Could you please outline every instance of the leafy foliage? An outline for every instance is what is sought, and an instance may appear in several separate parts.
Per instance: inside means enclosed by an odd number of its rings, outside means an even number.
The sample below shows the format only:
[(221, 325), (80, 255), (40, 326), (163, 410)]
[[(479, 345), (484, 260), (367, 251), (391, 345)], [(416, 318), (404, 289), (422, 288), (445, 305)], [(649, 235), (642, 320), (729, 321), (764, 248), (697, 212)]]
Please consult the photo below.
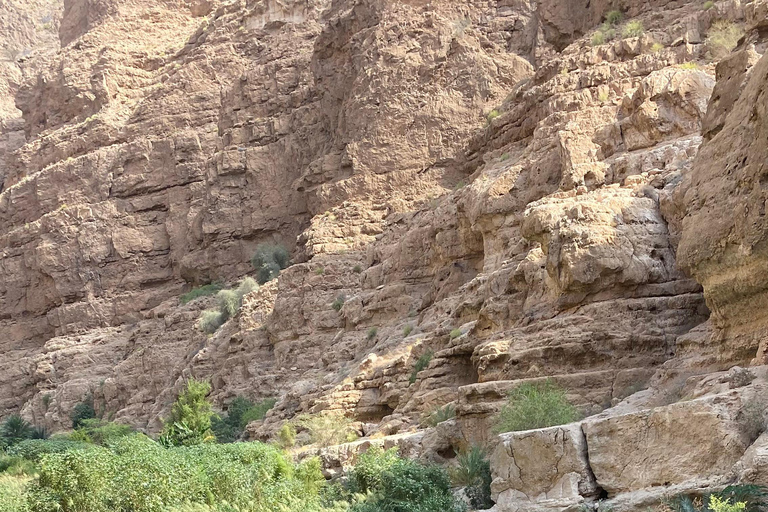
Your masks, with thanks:
[(437, 407), (428, 414), (424, 420), (424, 424), (428, 426), (433, 427), (441, 423), (450, 419), (455, 418), (456, 414), (455, 407), (451, 404), (447, 404), (442, 407)]
[(292, 424), (288, 423), (284, 423), (277, 433), (277, 439), (278, 445), (284, 448), (290, 448), (295, 446), (297, 433), (295, 428)]
[(30, 423), (23, 419), (20, 415), (15, 414), (9, 416), (5, 419), (0, 427), (0, 445), (11, 446), (24, 440), (33, 438), (34, 434), (34, 428)]
[(242, 306), (243, 300), (246, 295), (258, 289), (258, 285), (253, 278), (245, 277), (235, 289), (225, 289), (218, 291), (217, 296), (218, 310), (207, 310), (202, 313), (197, 326), (203, 331), (210, 334), (214, 333), (220, 327), (230, 318), (235, 316)]
[(29, 499), (32, 512), (46, 512), (56, 510), (67, 512), (160, 512), (175, 507), (199, 505), (201, 510), (234, 510), (256, 512), (319, 510), (319, 489), (323, 481), (318, 460), (313, 459), (294, 466), (277, 448), (259, 443), (211, 444), (186, 447), (164, 448), (142, 434), (121, 438), (111, 449), (95, 447), (91, 450), (66, 452), (47, 456), (42, 461), (39, 483), (32, 488)]
[(263, 284), (277, 277), (280, 271), (288, 267), (290, 263), (290, 255), (286, 248), (280, 245), (266, 244), (262, 244), (257, 247), (256, 251), (251, 260), (251, 264), (257, 272), (257, 277), (259, 284)]
[(380, 488), (382, 484), (382, 477), (385, 472), (391, 469), (394, 464), (399, 460), (396, 447), (385, 451), (382, 447), (373, 446), (358, 457), (355, 467), (350, 471), (347, 482), (347, 490), (352, 493), (365, 494)]
[(380, 473), (379, 483), (370, 490), (370, 495), (350, 508), (350, 512), (459, 512), (465, 508), (452, 496), (449, 479), (444, 469), (434, 465), (424, 465), (412, 460), (399, 458), (388, 467)]
[(296, 424), (306, 430), (309, 434), (311, 443), (323, 447), (335, 445), (353, 441), (357, 438), (357, 434), (352, 427), (352, 421), (341, 413), (332, 413), (330, 414), (302, 415), (296, 419)]
[(25, 494), (29, 479), (0, 474), (0, 512), (28, 512), (29, 510)]
[(89, 393), (84, 400), (75, 405), (70, 415), (70, 418), (72, 422), (72, 427), (76, 429), (81, 425), (84, 420), (92, 419), (96, 417), (96, 413), (92, 397)]
[(548, 427), (572, 422), (578, 419), (580, 415), (575, 407), (568, 402), (564, 391), (550, 380), (546, 380), (542, 383), (524, 383), (511, 390), (508, 396), (508, 401), (501, 410), (494, 431), (499, 433)]
[(188, 303), (198, 298), (213, 295), (220, 291), (224, 287), (218, 283), (211, 283), (195, 288), (188, 292), (180, 296), (180, 303), (183, 305)]
[(714, 22), (708, 32), (706, 39), (707, 55), (710, 59), (719, 60), (727, 56), (737, 46), (738, 42), (744, 34), (743, 27), (726, 20), (721, 20)]
[(212, 429), (218, 442), (233, 442), (237, 440), (241, 437), (242, 433), (249, 422), (263, 419), (276, 402), (274, 398), (265, 399), (255, 404), (245, 397), (241, 396), (237, 396), (229, 405), (226, 414), (222, 416), (214, 416), (212, 419)]
[(471, 506), (475, 509), (487, 509), (493, 507), (493, 502), (491, 499), (491, 485), (492, 479), (490, 465), (485, 452), (480, 446), (472, 446), (469, 449), (458, 454), (458, 467), (452, 471), (451, 476), (454, 483), (459, 486), (464, 487), (464, 491), (470, 501)]
[(418, 358), (414, 365), (413, 370), (409, 378), (409, 384), (413, 384), (417, 379), (418, 373), (425, 369), (429, 364), (434, 354), (432, 350), (428, 350)]
[(93, 445), (84, 442), (65, 439), (50, 439), (46, 440), (38, 439), (33, 440), (26, 440), (17, 444), (8, 450), (8, 455), (18, 457), (35, 462), (39, 462), (44, 455), (55, 453), (62, 453), (74, 450), (90, 449)]
[(639, 37), (643, 34), (644, 30), (643, 24), (638, 20), (634, 20), (628, 22), (624, 27), (622, 31), (622, 37), (627, 38)]
[(764, 512), (768, 507), (768, 490), (765, 486), (747, 484), (729, 486), (720, 491), (699, 496), (682, 494), (666, 500), (665, 504), (675, 512)]
[(449, 337), (450, 335), (450, 339), (454, 339), (459, 337), (462, 333), (461, 329), (456, 328), (451, 331)]
[(615, 26), (622, 22), (623, 18), (623, 13), (618, 10), (612, 10), (607, 12), (605, 16), (605, 23), (611, 26)]
[(211, 430), (211, 419), (213, 415), (211, 404), (206, 398), (211, 388), (208, 382), (189, 379), (186, 384), (185, 388), (179, 395), (172, 408), (170, 416), (166, 421), (160, 439), (162, 444), (169, 446), (189, 446), (213, 441), (215, 438)]
[(376, 327), (372, 327), (368, 329), (367, 334), (367, 338), (370, 342), (371, 341), (376, 338), (376, 337), (378, 333), (378, 328)]
[(80, 427), (76, 430), (83, 441), (100, 445), (106, 446), (120, 438), (127, 436), (135, 432), (131, 426), (112, 422), (107, 422), (100, 419), (86, 419), (81, 421)]

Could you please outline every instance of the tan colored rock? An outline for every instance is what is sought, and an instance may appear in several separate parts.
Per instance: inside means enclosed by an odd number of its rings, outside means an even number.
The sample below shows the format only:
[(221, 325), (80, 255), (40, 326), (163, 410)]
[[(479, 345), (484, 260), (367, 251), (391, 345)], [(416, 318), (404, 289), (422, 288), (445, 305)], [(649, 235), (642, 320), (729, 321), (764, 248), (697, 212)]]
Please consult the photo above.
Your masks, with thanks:
[(665, 486), (726, 475), (742, 456), (751, 441), (739, 416), (745, 398), (737, 392), (730, 393), (673, 404), (665, 407), (612, 417), (585, 420), (583, 424), (589, 455), (589, 462), (597, 483), (610, 496), (656, 486)]
[(491, 457), (493, 476), (492, 490), (495, 503), (494, 511), (501, 512), (560, 510), (583, 502), (586, 497), (593, 497), (598, 491), (589, 464), (586, 440), (579, 423), (556, 427), (500, 435), (500, 442)]

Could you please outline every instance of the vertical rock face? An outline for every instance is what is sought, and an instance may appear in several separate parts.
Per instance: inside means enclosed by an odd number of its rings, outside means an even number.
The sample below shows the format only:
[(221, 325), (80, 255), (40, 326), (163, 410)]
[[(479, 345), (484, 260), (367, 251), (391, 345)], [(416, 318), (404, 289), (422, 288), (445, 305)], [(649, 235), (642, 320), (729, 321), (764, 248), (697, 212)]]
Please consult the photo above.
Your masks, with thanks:
[(713, 96), (704, 129), (710, 138), (702, 146), (694, 165), (694, 170), (684, 183), (681, 197), (686, 206), (678, 255), (681, 265), (703, 285), (708, 304), (713, 312), (712, 323), (720, 339), (722, 358), (747, 362), (751, 359), (764, 363), (766, 348), (764, 342), (768, 320), (763, 313), (766, 302), (766, 238), (764, 177), (768, 155), (765, 142), (768, 135), (768, 101), (766, 81), (768, 77), (768, 58), (758, 59), (754, 49), (748, 47), (718, 64), (718, 85)]

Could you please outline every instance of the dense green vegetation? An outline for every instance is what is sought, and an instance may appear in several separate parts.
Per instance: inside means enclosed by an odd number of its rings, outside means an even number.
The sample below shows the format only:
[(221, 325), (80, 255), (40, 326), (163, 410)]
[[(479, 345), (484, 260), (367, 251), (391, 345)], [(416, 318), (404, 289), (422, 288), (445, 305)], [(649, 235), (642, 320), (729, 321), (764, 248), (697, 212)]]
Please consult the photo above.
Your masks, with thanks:
[(241, 396), (237, 396), (228, 406), (226, 414), (218, 415), (212, 417), (212, 423), (211, 427), (217, 441), (221, 443), (235, 442), (240, 438), (245, 428), (249, 422), (263, 419), (276, 402), (274, 398), (265, 399), (255, 404), (245, 397)]
[[(451, 493), (451, 480), (444, 469), (400, 457), (394, 452), (373, 448), (361, 456), (359, 463), (346, 479), (327, 484), (321, 472), (319, 458), (309, 458), (297, 463), (280, 447), (295, 443), (296, 432), (293, 425), (287, 423), (275, 445), (253, 442), (215, 443), (216, 424), (228, 427), (227, 433), (241, 430), (249, 421), (263, 417), (274, 404), (272, 399), (254, 403), (243, 397), (236, 397), (221, 417), (215, 414), (207, 397), (211, 386), (206, 382), (190, 379), (176, 399), (158, 442), (126, 426), (93, 418), (79, 418), (75, 431), (48, 439), (32, 439), (38, 429), (16, 416), (9, 417), (2, 425), (4, 448), (0, 453), (0, 512), (414, 512), (458, 512), (466, 509)], [(332, 414), (299, 417), (294, 424), (310, 434), (312, 441), (320, 445), (344, 442), (355, 436), (348, 420)], [(478, 482), (476, 464), (460, 463), (464, 470), (457, 478), (469, 487)]]
[(580, 415), (577, 409), (569, 403), (563, 390), (550, 380), (539, 383), (524, 383), (514, 388), (508, 395), (508, 401), (501, 410), (494, 430), (498, 433), (535, 429), (570, 423), (579, 419)]

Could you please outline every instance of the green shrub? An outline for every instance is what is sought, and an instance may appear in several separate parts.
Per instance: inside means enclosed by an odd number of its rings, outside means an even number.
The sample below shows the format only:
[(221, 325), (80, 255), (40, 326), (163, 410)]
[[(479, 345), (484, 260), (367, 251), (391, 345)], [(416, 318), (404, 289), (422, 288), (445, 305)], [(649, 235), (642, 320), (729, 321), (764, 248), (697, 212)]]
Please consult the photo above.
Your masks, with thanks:
[(63, 453), (69, 451), (87, 449), (93, 448), (91, 444), (65, 439), (36, 439), (34, 440), (26, 440), (17, 444), (8, 450), (8, 455), (18, 457), (35, 462), (39, 462), (44, 455), (55, 453)]
[(212, 334), (230, 318), (234, 317), (239, 311), (242, 306), (243, 300), (246, 295), (257, 290), (259, 286), (253, 278), (245, 277), (236, 288), (220, 290), (217, 294), (218, 311), (211, 310), (207, 310), (202, 313), (198, 324), (198, 328), (207, 333)]
[(487, 114), (486, 119), (487, 123), (490, 124), (493, 120), (497, 118), (501, 115), (499, 111), (495, 109), (493, 109)]
[(0, 475), (0, 512), (28, 512), (29, 510), (25, 493), (29, 482), (29, 478), (21, 478), (8, 475)]
[(611, 26), (615, 26), (621, 23), (623, 19), (623, 13), (618, 10), (612, 10), (607, 12), (605, 16), (605, 23)]
[(290, 255), (286, 248), (280, 245), (268, 244), (262, 244), (257, 247), (256, 251), (251, 260), (252, 266), (257, 272), (257, 277), (259, 284), (263, 284), (277, 277), (280, 271), (288, 267), (290, 263)]
[(609, 99), (609, 92), (607, 89), (603, 89), (598, 92), (598, 100), (602, 103), (606, 103)]
[(711, 0), (707, 0), (702, 6), (703, 10), (709, 10), (714, 7), (715, 3)]
[(738, 42), (744, 34), (743, 27), (726, 20), (721, 20), (714, 23), (709, 30), (706, 39), (707, 55), (710, 59), (719, 60), (730, 54), (732, 50), (736, 48)]
[(200, 319), (198, 321), (198, 328), (204, 332), (210, 334), (215, 333), (226, 321), (221, 313), (215, 310), (207, 310), (202, 312)]
[(195, 288), (188, 292), (180, 296), (180, 303), (183, 305), (188, 303), (191, 301), (201, 297), (210, 296), (215, 294), (223, 288), (221, 284), (215, 283), (211, 283), (213, 284), (208, 284)]
[[(36, 470), (34, 463), (31, 461), (22, 457), (16, 456), (4, 455), (0, 454), (0, 473), (1, 473), (7, 476), (13, 476), (18, 477), (27, 475), (32, 476)], [(0, 507), (2, 507), (1, 502)]]
[(362, 272), (363, 269), (362, 269), (361, 265), (355, 265), (353, 268), (353, 272), (358, 273), (358, 274)]
[(481, 447), (475, 445), (458, 454), (458, 466), (451, 473), (451, 477), (455, 486), (464, 487), (464, 491), (470, 501), (472, 508), (479, 510), (491, 508), (493, 504), (491, 497), (491, 485), (492, 479), (490, 465), (485, 452)]
[(241, 303), (241, 299), (236, 290), (227, 289), (219, 291), (217, 295), (217, 299), (219, 311), (224, 319), (228, 319), (234, 317), (239, 310)]
[(649, 50), (654, 53), (657, 53), (663, 50), (665, 47), (664, 45), (658, 42), (654, 42)]
[(295, 446), (297, 433), (295, 428), (292, 424), (288, 423), (284, 423), (278, 431), (277, 436), (278, 445), (283, 448), (290, 448)]
[(634, 20), (627, 23), (624, 27), (622, 31), (622, 36), (625, 38), (630, 38), (639, 37), (643, 34), (644, 30), (643, 24), (638, 20)]
[(378, 331), (377, 327), (372, 327), (368, 329), (367, 334), (367, 338), (370, 342), (371, 341), (377, 337)]
[(116, 440), (134, 433), (135, 431), (131, 426), (112, 422), (107, 422), (100, 419), (84, 419), (77, 430), (85, 435), (86, 439), (95, 444), (106, 446), (116, 441)]
[(238, 396), (229, 404), (226, 415), (220, 416), (214, 416), (212, 419), (212, 430), (218, 442), (233, 442), (240, 438), (245, 428), (249, 422), (263, 419), (276, 402), (275, 398), (267, 398), (255, 404), (244, 396)]
[(403, 335), (404, 337), (408, 337), (412, 332), (413, 330), (413, 326), (411, 325), (406, 325), (403, 330)]
[(699, 65), (696, 62), (690, 61), (678, 65), (677, 67), (681, 69), (690, 70), (695, 70), (699, 69)]
[(340, 311), (343, 306), (345, 302), (345, 298), (342, 294), (336, 298), (332, 304), (332, 308), (336, 311)]
[(434, 465), (425, 465), (409, 459), (398, 459), (381, 474), (379, 483), (368, 497), (350, 508), (350, 512), (456, 512), (463, 511), (463, 506), (452, 496), (449, 479), (444, 469)]
[(764, 512), (768, 506), (768, 490), (764, 486), (748, 484), (739, 484), (726, 487), (721, 491), (706, 493), (702, 496), (691, 496), (683, 494), (664, 500), (664, 504), (674, 512)]
[(429, 364), (434, 354), (432, 350), (428, 350), (418, 358), (414, 365), (413, 370), (409, 378), (409, 384), (413, 384), (417, 379), (418, 373), (425, 369)]
[(462, 333), (461, 329), (456, 328), (458, 329), (453, 329), (450, 333), (450, 339), (454, 339), (462, 335)]
[(186, 383), (185, 389), (178, 396), (172, 408), (170, 416), (164, 423), (164, 427), (160, 439), (165, 446), (189, 446), (213, 441), (215, 438), (211, 430), (211, 419), (213, 415), (211, 404), (207, 398), (211, 388), (208, 382), (189, 379)]
[(442, 407), (436, 407), (428, 414), (424, 420), (424, 424), (430, 427), (434, 427), (438, 424), (456, 417), (455, 407), (451, 404), (448, 404)]
[(76, 429), (81, 425), (84, 420), (92, 419), (96, 417), (96, 414), (92, 397), (89, 393), (84, 399), (84, 400), (75, 405), (70, 414), (70, 418), (72, 423), (72, 427)]
[(594, 46), (598, 46), (606, 43), (606, 38), (604, 32), (600, 30), (597, 30), (593, 35), (591, 39), (591, 45)]
[(576, 408), (568, 402), (564, 391), (550, 380), (546, 380), (542, 383), (523, 383), (511, 390), (508, 396), (508, 401), (501, 410), (494, 431), (500, 433), (542, 428), (574, 422), (580, 417)]
[(354, 467), (349, 473), (347, 483), (347, 487), (348, 491), (354, 494), (364, 494), (381, 488), (383, 474), (391, 469), (394, 464), (399, 460), (396, 447), (385, 451), (382, 447), (373, 446), (364, 453), (359, 456)]
[(356, 432), (352, 427), (352, 421), (341, 413), (332, 413), (328, 414), (302, 415), (295, 419), (296, 424), (302, 427), (308, 432), (311, 443), (320, 447), (326, 447), (345, 443), (353, 441), (358, 437)]

